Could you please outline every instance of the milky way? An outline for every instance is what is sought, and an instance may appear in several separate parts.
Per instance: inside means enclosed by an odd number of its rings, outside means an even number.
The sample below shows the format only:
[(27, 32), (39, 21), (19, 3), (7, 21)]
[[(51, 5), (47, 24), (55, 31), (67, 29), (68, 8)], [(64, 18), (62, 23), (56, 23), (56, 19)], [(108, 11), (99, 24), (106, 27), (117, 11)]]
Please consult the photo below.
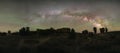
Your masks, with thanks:
[[(77, 31), (79, 32), (85, 29), (89, 29), (87, 30), (91, 31), (93, 26), (94, 27), (100, 28), (103, 27), (108, 27), (110, 31), (111, 30), (120, 30), (120, 24), (118, 23), (120, 18), (119, 13), (120, 15), (119, 9), (120, 9), (118, 1), (99, 1), (93, 0), (95, 1), (84, 0), (86, 1), (80, 0), (73, 0), (67, 1), (69, 0), (63, 1), (55, 0), (51, 1), (45, 0), (46, 1), (41, 0), (43, 1), (34, 0), (36, 1), (31, 0), (27, 1), (28, 0), (23, 1), (19, 1), (18, 0), (14, 1), (2, 1), (0, 7), (0, 24), (1, 24), (0, 31), (6, 31), (14, 28), (13, 32), (14, 31), (17, 30), (22, 27), (25, 26), (30, 26), (32, 30), (38, 28), (39, 28), (43, 29), (52, 27), (56, 29), (57, 28), (68, 27), (73, 28)], [(4, 27), (5, 26), (7, 27)]]

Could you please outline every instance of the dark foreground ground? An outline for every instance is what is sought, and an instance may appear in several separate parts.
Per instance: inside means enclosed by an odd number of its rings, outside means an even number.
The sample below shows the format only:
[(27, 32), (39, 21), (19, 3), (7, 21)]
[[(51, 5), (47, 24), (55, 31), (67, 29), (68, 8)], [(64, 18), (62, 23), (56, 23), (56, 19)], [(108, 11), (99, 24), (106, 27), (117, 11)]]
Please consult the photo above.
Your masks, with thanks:
[(110, 32), (102, 34), (98, 34), (94, 35), (91, 36), (78, 33), (76, 33), (76, 37), (74, 38), (69, 38), (69, 34), (67, 33), (54, 34), (46, 36), (42, 35), (28, 36), (11, 35), (9, 36), (0, 36), (0, 53), (120, 53), (120, 32), (118, 31), (114, 32)]

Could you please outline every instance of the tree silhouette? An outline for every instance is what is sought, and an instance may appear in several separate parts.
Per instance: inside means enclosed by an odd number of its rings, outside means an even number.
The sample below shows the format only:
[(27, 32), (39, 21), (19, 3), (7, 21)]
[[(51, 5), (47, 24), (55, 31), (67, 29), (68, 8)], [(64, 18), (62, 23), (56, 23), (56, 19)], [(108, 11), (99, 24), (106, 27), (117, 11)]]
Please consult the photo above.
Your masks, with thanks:
[(100, 33), (105, 33), (105, 28), (100, 28)]
[(96, 35), (92, 32), (89, 32), (89, 36), (92, 37), (94, 35)]
[(83, 34), (85, 35), (89, 33), (88, 30), (83, 30), (82, 33)]
[(30, 27), (26, 27), (25, 30), (26, 35), (30, 35)]
[(11, 35), (11, 31), (9, 29), (8, 31), (8, 35)]
[(106, 26), (105, 31), (106, 32), (108, 32), (108, 28)]
[(71, 30), (69, 38), (71, 39), (75, 39), (76, 36), (75, 31), (76, 30), (72, 29)]
[(22, 27), (19, 31), (19, 34), (22, 36), (24, 36), (26, 31), (24, 26), (23, 29)]
[(28, 32), (30, 31), (30, 27), (26, 27), (25, 31), (26, 29), (26, 32)]
[(97, 28), (95, 27), (93, 27), (93, 30), (96, 35), (97, 32)]

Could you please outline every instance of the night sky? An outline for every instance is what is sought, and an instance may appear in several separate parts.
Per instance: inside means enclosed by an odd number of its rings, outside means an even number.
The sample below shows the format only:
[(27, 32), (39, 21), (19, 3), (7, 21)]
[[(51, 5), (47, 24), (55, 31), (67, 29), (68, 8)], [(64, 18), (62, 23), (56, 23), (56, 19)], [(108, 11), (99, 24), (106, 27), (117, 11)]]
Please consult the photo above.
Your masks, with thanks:
[(7, 30), (17, 31), (22, 27), (27, 26), (31, 27), (31, 30), (33, 30), (37, 28), (44, 29), (52, 27), (56, 29), (59, 28), (66, 27), (73, 28), (77, 31), (80, 32), (85, 29), (88, 29), (90, 32), (94, 26), (98, 28), (104, 27), (108, 27), (110, 31), (119, 30), (120, 30), (120, 2), (116, 0), (99, 0), (101, 1), (95, 0), (62, 0), (29, 0), (7, 0), (4, 1), (0, 1), (0, 31), (9, 31)]

